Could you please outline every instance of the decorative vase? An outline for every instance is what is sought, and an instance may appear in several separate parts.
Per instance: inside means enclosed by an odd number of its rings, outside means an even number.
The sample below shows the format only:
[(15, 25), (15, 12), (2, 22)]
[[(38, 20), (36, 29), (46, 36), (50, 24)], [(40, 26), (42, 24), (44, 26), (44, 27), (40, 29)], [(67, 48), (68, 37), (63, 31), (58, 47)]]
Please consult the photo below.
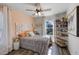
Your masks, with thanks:
[(13, 46), (14, 50), (18, 50), (19, 48), (19, 40), (18, 42), (14, 42)]

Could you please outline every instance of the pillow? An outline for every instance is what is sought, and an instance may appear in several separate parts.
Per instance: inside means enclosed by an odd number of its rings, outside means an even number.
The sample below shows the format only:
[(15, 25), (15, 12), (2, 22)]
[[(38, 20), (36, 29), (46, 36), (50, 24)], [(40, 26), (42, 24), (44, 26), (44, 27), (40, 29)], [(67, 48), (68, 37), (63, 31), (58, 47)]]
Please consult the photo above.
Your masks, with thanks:
[(20, 32), (22, 33), (18, 34), (19, 37), (23, 37), (28, 36), (28, 33), (26, 32)]
[(29, 32), (30, 37), (31, 36), (35, 36), (36, 35), (32, 32)]
[(36, 31), (33, 32), (37, 35), (38, 35), (40, 34)]
[(25, 37), (26, 36), (25, 32), (21, 32), (19, 35), (22, 37)]

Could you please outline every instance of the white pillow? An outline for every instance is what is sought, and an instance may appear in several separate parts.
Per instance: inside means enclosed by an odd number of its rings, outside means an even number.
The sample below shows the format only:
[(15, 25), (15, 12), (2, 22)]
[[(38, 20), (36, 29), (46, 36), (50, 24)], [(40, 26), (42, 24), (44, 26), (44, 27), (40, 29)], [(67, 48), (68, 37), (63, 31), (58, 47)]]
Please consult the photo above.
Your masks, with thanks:
[(50, 39), (50, 36), (48, 35), (43, 35), (44, 38), (46, 38)]
[(30, 32), (28, 33), (32, 36), (34, 36), (36, 35), (32, 32)]

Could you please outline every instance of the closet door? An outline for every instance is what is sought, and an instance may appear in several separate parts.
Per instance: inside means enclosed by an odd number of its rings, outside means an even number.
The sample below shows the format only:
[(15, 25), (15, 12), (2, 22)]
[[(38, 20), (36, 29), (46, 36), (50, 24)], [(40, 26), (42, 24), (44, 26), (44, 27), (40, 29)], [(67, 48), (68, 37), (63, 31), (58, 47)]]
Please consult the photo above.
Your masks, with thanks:
[(8, 40), (6, 34), (7, 34), (6, 31), (7, 28), (6, 27), (7, 23), (6, 25), (6, 19), (5, 21), (3, 12), (0, 11), (0, 55), (5, 54), (9, 53), (8, 52)]

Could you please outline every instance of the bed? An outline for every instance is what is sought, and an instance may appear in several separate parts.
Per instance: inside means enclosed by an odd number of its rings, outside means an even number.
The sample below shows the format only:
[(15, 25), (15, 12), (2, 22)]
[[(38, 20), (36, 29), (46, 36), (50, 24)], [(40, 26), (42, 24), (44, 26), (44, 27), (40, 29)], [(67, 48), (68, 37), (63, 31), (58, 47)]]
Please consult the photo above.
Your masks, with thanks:
[(39, 53), (41, 55), (47, 55), (48, 51), (49, 40), (51, 39), (45, 37), (39, 36), (34, 36), (32, 37), (21, 37), (20, 40), (20, 47), (23, 48), (32, 50)]

